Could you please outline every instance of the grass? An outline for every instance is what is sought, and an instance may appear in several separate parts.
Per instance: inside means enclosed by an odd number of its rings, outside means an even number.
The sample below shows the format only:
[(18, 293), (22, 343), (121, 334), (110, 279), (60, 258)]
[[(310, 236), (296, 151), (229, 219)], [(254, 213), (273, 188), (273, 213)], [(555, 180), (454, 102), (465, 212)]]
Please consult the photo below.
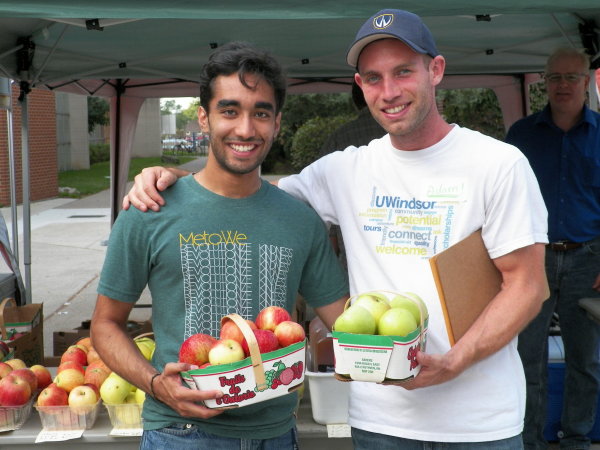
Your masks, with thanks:
[[(58, 176), (60, 187), (68, 187), (76, 189), (79, 193), (75, 194), (61, 193), (60, 197), (73, 197), (78, 198), (93, 194), (110, 188), (110, 164), (108, 161), (91, 165), (89, 170), (76, 170), (60, 172)], [(131, 160), (128, 177), (129, 181), (133, 180), (134, 176), (140, 172), (145, 167), (160, 165), (165, 166), (174, 166), (183, 164), (196, 158), (193, 157), (179, 156), (179, 164), (169, 164), (162, 161), (160, 157), (135, 158)]]

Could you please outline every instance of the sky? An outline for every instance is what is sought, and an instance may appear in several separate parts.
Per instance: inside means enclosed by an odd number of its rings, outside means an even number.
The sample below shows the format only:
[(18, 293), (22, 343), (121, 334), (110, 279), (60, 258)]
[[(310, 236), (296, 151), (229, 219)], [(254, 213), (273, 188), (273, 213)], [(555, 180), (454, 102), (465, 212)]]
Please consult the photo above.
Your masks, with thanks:
[(182, 110), (187, 108), (196, 98), (192, 97), (179, 97), (177, 98), (161, 98), (161, 105), (165, 102), (169, 100), (175, 100), (177, 104), (181, 105), (182, 109)]

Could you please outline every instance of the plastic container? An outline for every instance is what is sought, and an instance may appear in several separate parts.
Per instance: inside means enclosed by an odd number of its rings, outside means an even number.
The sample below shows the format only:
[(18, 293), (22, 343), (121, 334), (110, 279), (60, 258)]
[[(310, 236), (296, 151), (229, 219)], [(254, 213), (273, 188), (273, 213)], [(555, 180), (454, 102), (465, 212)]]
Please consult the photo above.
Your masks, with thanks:
[(113, 428), (120, 429), (133, 429), (142, 428), (142, 420), (141, 415), (143, 404), (134, 403), (116, 404), (105, 404), (104, 404), (108, 411), (110, 420)]
[(307, 370), (304, 374), (308, 380), (313, 418), (316, 422), (323, 425), (348, 423), (348, 413), (349, 383), (337, 380), (334, 373), (311, 372)]
[(25, 405), (19, 406), (4, 406), (0, 407), (0, 432), (15, 430), (20, 429), (30, 416), (35, 398), (33, 395), (30, 400)]
[(43, 429), (51, 431), (74, 430), (88, 429), (92, 428), (97, 418), (99, 408), (101, 401), (99, 400), (95, 405), (73, 408), (69, 406), (38, 406), (36, 403), (35, 407), (39, 413)]

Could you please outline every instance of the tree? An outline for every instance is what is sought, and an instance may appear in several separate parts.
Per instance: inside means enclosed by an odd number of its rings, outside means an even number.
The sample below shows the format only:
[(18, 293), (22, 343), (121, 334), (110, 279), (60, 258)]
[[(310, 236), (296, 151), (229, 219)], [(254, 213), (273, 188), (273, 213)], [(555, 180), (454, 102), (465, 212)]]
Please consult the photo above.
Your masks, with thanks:
[(180, 111), (182, 107), (174, 100), (166, 100), (162, 102), (161, 103), (161, 115), (165, 115), (176, 114)]
[(471, 88), (468, 89), (439, 90), (437, 94), (438, 101), (442, 102), (442, 114), (449, 123), (455, 123), (461, 126), (467, 127), (498, 139), (504, 140), (505, 132), (502, 114), (497, 98), (493, 90), (485, 88)]
[(105, 99), (101, 97), (88, 97), (87, 105), (88, 109), (88, 132), (91, 133), (97, 125), (104, 126), (109, 124), (109, 111), (110, 107), (109, 102)]

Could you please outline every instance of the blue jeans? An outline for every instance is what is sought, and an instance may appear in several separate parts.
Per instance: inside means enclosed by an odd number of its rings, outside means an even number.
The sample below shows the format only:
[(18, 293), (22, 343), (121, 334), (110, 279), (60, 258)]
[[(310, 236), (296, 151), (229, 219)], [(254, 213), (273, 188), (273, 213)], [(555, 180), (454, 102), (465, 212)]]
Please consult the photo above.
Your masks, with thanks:
[(141, 450), (224, 450), (297, 450), (298, 446), (296, 428), (292, 429), (280, 436), (268, 439), (245, 439), (224, 437), (211, 434), (202, 431), (196, 425), (179, 423), (168, 427), (156, 430), (144, 430), (140, 445)]
[(519, 435), (509, 438), (495, 441), (458, 443), (432, 442), (412, 440), (370, 432), (363, 430), (352, 428), (351, 431), (354, 450), (460, 450), (518, 450), (523, 449), (522, 437)]
[(590, 319), (578, 304), (580, 298), (600, 296), (591, 286), (600, 271), (600, 237), (579, 248), (562, 252), (546, 249), (546, 269), (551, 296), (544, 304), (541, 312), (519, 336), (518, 348), (524, 367), (527, 384), (526, 410), (523, 437), (526, 449), (547, 449), (547, 444), (543, 435), (547, 409), (547, 386), (548, 332), (553, 313), (557, 311), (564, 346), (566, 367), (560, 438), (561, 449), (588, 449), (591, 440), (585, 435), (591, 431), (595, 420), (600, 383), (599, 343), (600, 339), (600, 325)]

